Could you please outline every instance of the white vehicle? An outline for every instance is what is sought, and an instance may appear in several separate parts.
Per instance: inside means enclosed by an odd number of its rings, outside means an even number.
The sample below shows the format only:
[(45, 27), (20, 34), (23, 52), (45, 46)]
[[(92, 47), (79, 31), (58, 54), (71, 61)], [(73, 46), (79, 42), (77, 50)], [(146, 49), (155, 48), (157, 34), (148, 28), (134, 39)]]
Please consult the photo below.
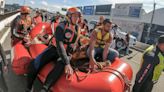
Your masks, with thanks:
[[(120, 48), (125, 49), (126, 47), (125, 42), (125, 38), (127, 33), (120, 30), (122, 29), (119, 27), (116, 28), (112, 28), (112, 31), (111, 29), (113, 36), (113, 38), (115, 38), (111, 45), (112, 48), (116, 48), (116, 49)], [(129, 47), (130, 46), (131, 47), (135, 45), (136, 45), (137, 40), (136, 37), (135, 37), (132, 35), (130, 35)], [(92, 30), (95, 26), (97, 23), (97, 21), (90, 21), (89, 24), (89, 28)]]
[[(125, 49), (126, 47), (125, 42), (125, 38), (127, 33), (122, 31), (121, 31), (120, 27), (116, 27), (118, 28), (114, 28), (111, 30), (115, 39), (115, 43), (114, 41), (115, 45), (116, 50), (117, 49), (120, 48)], [(135, 37), (132, 35), (130, 35), (129, 43), (129, 47), (131, 47), (135, 45), (136, 45), (137, 40), (136, 37)], [(115, 32), (115, 36), (114, 34)]]

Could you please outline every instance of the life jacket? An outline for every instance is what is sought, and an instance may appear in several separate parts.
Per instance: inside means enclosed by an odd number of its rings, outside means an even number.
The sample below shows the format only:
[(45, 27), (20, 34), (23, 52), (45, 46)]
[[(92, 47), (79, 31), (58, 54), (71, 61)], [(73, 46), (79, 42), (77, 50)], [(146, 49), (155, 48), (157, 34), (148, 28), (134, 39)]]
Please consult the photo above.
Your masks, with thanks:
[[(158, 52), (157, 55), (152, 55), (155, 57), (153, 58), (158, 58), (159, 62), (155, 67), (153, 72), (153, 76), (152, 81), (157, 81), (159, 78), (161, 74), (164, 69), (164, 57), (161, 52)], [(144, 53), (148, 53), (155, 54), (156, 48), (156, 47), (152, 45), (147, 49), (146, 49)], [(153, 60), (151, 61), (155, 63), (155, 61)], [(143, 58), (142, 61), (144, 61)]]
[(96, 35), (97, 33), (96, 38), (96, 42), (95, 47), (99, 47), (104, 48), (105, 46), (105, 45), (110, 38), (108, 37), (110, 37), (110, 33), (108, 31), (102, 38), (102, 33), (100, 28), (96, 28), (98, 29), (95, 29)]
[(164, 69), (164, 57), (160, 51), (158, 54), (159, 62), (158, 66), (157, 64), (156, 66), (153, 73), (153, 79), (151, 80), (156, 81), (159, 79), (159, 78), (161, 74)]
[(81, 35), (85, 36), (87, 33), (85, 29), (81, 29)]
[(68, 22), (65, 21), (65, 22), (59, 24), (59, 25), (64, 31), (64, 35), (63, 33), (64, 37), (64, 41), (63, 39), (64, 46), (67, 52), (69, 53), (73, 53), (74, 49), (75, 50), (78, 43), (79, 38), (80, 34), (80, 33), (79, 29), (77, 25), (75, 27), (75, 31), (74, 32), (70, 30), (72, 29), (69, 29), (69, 25)]
[(42, 22), (42, 17), (40, 16), (35, 16), (33, 19), (33, 21), (35, 25)]
[(52, 35), (52, 37), (50, 39), (48, 43), (48, 46), (50, 44), (56, 46), (56, 41), (54, 37), (53, 36), (55, 34), (56, 28), (59, 24), (59, 21), (55, 21), (53, 22), (49, 25), (45, 27), (45, 29), (44, 34), (47, 35)]

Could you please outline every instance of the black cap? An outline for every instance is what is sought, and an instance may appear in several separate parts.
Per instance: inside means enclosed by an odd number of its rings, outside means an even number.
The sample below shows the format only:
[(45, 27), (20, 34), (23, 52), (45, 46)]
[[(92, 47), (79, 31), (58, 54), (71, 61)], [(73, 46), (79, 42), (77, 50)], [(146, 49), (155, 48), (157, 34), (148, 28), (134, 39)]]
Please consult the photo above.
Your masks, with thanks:
[(161, 35), (158, 39), (158, 43), (161, 44), (159, 43), (164, 43), (164, 35)]

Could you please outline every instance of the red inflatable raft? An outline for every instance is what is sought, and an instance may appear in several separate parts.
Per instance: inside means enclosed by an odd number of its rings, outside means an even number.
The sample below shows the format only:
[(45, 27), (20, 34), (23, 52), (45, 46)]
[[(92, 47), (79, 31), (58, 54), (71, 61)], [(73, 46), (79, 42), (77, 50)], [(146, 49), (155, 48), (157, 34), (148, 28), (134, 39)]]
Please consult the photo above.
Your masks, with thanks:
[[(119, 59), (117, 58), (114, 63), (110, 66), (101, 71), (97, 72), (98, 73), (93, 73), (87, 74), (80, 71), (75, 71), (74, 75), (72, 76), (70, 80), (66, 80), (66, 77), (63, 73), (63, 75), (56, 84), (51, 89), (52, 92), (125, 92), (127, 87), (127, 86), (126, 82), (128, 78), (128, 81), (132, 79), (132, 71), (131, 67), (127, 63), (123, 62)], [(53, 67), (53, 64), (49, 64), (43, 69), (42, 70), (39, 75), (39, 79), (43, 82), (44, 82), (46, 77)]]
[(27, 73), (27, 68), (29, 64), (32, 59), (32, 58), (27, 50), (21, 43), (17, 43), (17, 45), (16, 43), (12, 49), (13, 52), (12, 56), (13, 54), (12, 58), (13, 56), (12, 64), (12, 68), (13, 70), (17, 75), (21, 75)]
[[(51, 91), (54, 92), (125, 92), (127, 87), (128, 83), (127, 81), (131, 81), (133, 73), (130, 65), (122, 61), (118, 58), (116, 58), (113, 64), (109, 66), (98, 72), (94, 73), (86, 73), (79, 71), (75, 71), (73, 75), (70, 80), (66, 80), (65, 74), (62, 75), (62, 76), (55, 85), (51, 87)], [(29, 47), (29, 49), (31, 56), (29, 54), (21, 44), (17, 44), (14, 48), (14, 54), (13, 67), (23, 67), (28, 66), (28, 64), (25, 64), (22, 66), (23, 61), (24, 62), (29, 62), (29, 61), (32, 57), (34, 58), (43, 51), (46, 47), (44, 44), (34, 44)], [(54, 66), (50, 63), (43, 68), (38, 76), (42, 83), (43, 82), (45, 81), (46, 77), (50, 71), (51, 71)], [(15, 72), (20, 72), (16, 74), (20, 74), (27, 71), (22, 71), (18, 70), (15, 68)], [(20, 68), (18, 69), (22, 69), (24, 68)]]
[(32, 60), (33, 59), (35, 59), (37, 55), (39, 55), (46, 47), (47, 49), (47, 46), (43, 44), (42, 43), (39, 39), (38, 41), (37, 35), (44, 32), (50, 34), (49, 32), (50, 30), (50, 24), (48, 23), (39, 23), (39, 24), (34, 27), (36, 28), (33, 28), (29, 34), (31, 39), (32, 43), (29, 47), (29, 52), (22, 43), (21, 41), (16, 43), (14, 43), (16, 44), (11, 46), (13, 46), (12, 50), (13, 52), (12, 56), (13, 54), (12, 67), (13, 71), (18, 75), (22, 75), (27, 73), (27, 71), (28, 73), (27, 68), (29, 64)]

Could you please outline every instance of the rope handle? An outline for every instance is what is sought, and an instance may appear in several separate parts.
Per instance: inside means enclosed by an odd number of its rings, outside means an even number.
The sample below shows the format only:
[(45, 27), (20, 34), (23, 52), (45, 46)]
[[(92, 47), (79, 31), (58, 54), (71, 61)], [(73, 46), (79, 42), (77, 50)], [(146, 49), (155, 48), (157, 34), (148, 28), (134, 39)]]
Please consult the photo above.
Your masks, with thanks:
[(84, 79), (90, 75), (91, 74), (91, 70), (89, 69), (87, 73), (86, 74), (86, 75), (81, 76), (77, 73), (79, 70), (77, 67), (74, 71), (76, 76), (79, 81), (83, 80)]

